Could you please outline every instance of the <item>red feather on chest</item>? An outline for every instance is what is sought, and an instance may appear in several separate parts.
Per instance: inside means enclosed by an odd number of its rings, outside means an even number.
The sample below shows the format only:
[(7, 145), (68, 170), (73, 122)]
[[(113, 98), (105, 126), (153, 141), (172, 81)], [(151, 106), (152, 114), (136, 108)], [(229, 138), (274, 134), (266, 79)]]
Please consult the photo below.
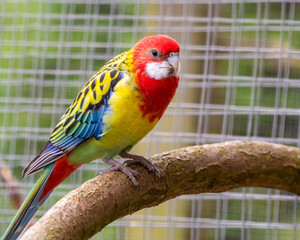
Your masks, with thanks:
[[(160, 119), (173, 97), (177, 88), (179, 79), (177, 75), (178, 65), (176, 63), (178, 60), (180, 47), (176, 41), (166, 36), (157, 35), (139, 42), (133, 49), (132, 61), (133, 67), (132, 71), (135, 76), (135, 82), (141, 97), (139, 105), (143, 117), (147, 118), (151, 122), (153, 122)], [(175, 62), (171, 62), (173, 58)], [(172, 68), (173, 72), (169, 69)]]
[(139, 107), (143, 114), (143, 117), (147, 117), (150, 122), (152, 122), (156, 119), (160, 119), (173, 97), (177, 88), (179, 79), (178, 77), (172, 77), (161, 80), (156, 80), (149, 77), (147, 75), (145, 72), (137, 72), (136, 82), (137, 82), (142, 99), (141, 104)]

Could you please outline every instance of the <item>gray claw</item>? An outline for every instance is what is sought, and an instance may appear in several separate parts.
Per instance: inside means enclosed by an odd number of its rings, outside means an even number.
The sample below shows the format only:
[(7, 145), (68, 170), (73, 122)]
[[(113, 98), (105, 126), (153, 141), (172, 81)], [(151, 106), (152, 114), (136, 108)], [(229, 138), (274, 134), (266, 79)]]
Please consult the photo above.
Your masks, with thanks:
[(136, 179), (140, 177), (140, 174), (136, 171), (132, 169), (129, 167), (125, 166), (117, 161), (113, 159), (105, 159), (104, 161), (107, 163), (112, 165), (113, 166), (105, 170), (98, 173), (97, 175), (99, 175), (110, 172), (115, 171), (121, 171), (127, 175), (129, 177), (133, 184), (136, 189), (139, 189), (139, 185)]
[(134, 163), (139, 163), (141, 164), (149, 170), (147, 171), (153, 172), (157, 177), (161, 178), (161, 174), (159, 170), (155, 167), (155, 165), (148, 160), (142, 156), (131, 154), (124, 152), (118, 155), (122, 156), (120, 157), (126, 158), (131, 158), (123, 163), (127, 166)]

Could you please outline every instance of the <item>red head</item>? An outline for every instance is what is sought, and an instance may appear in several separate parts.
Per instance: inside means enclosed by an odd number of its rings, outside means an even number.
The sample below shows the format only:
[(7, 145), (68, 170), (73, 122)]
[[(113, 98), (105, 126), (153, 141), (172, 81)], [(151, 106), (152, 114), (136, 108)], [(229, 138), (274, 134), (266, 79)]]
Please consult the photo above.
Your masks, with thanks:
[(143, 96), (143, 103), (140, 107), (142, 111), (145, 115), (149, 115), (149, 120), (153, 121), (160, 118), (174, 95), (179, 81), (178, 75), (179, 69), (179, 54), (180, 48), (178, 43), (173, 39), (164, 35), (156, 35), (154, 36), (146, 37), (139, 41), (132, 50), (133, 50), (133, 70), (136, 75), (136, 81)]
[(169, 77), (178, 77), (179, 65), (179, 54), (180, 48), (178, 43), (173, 39), (167, 36), (163, 35), (156, 35), (154, 36), (146, 37), (141, 40), (135, 45), (133, 53), (133, 59), (136, 70), (141, 71), (148, 75), (148, 77), (153, 78), (157, 80), (162, 80)]

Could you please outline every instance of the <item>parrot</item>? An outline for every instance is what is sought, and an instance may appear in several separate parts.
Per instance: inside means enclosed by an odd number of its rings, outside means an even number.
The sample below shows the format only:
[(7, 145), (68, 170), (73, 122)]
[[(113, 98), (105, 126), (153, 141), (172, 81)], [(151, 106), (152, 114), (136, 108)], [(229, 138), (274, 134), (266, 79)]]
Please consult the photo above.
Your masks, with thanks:
[[(139, 163), (160, 179), (161, 174), (157, 167), (147, 159), (142, 156), (129, 153), (132, 148), (146, 135), (152, 130), (162, 116), (173, 97), (178, 86), (180, 65), (179, 58), (180, 47), (177, 41), (167, 35), (155, 35), (142, 38), (134, 47), (110, 60), (87, 82), (58, 122), (45, 146), (37, 156), (27, 164), (22, 173), (22, 178), (40, 171), (41, 175), (22, 204), (1, 240), (14, 240), (19, 238), (38, 209), (46, 200), (54, 189), (73, 172), (84, 164), (96, 159), (100, 159), (112, 166), (98, 174), (102, 174), (113, 171), (120, 171), (127, 175), (135, 188), (139, 189), (137, 178), (141, 175), (136, 171), (130, 168), (130, 164)], [(117, 155), (127, 160), (123, 164), (114, 159)]]

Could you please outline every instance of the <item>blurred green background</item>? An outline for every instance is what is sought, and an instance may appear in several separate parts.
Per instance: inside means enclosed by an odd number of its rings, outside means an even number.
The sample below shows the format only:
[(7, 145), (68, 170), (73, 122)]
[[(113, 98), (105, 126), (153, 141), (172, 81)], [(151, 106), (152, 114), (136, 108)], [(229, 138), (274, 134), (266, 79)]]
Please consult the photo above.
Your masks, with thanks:
[[(186, 146), (232, 140), (266, 141), (300, 147), (300, 3), (281, 1), (225, 1), (221, 3), (217, 1), (83, 1), (8, 0), (0, 2), (0, 156), (19, 180), (22, 169), (43, 147), (56, 123), (82, 86), (103, 64), (114, 56), (130, 48), (142, 37), (153, 34), (166, 34), (175, 38), (181, 45), (181, 65), (180, 86), (174, 99), (158, 126), (133, 151), (148, 156), (160, 152)], [(181, 197), (150, 209), (146, 209), (112, 223), (93, 239), (200, 239), (249, 240), (272, 239), (300, 239), (300, 208), (298, 197), (288, 193), (270, 189), (246, 188), (219, 194), (207, 194)], [(95, 176), (98, 171), (107, 167), (102, 161), (95, 161), (81, 168), (58, 187), (37, 214), (37, 219), (60, 198), (83, 182)], [(15, 212), (8, 197), (9, 192), (4, 183), (0, 182), (0, 235), (4, 232)], [(21, 181), (21, 191), (25, 196), (38, 176), (31, 176)]]

